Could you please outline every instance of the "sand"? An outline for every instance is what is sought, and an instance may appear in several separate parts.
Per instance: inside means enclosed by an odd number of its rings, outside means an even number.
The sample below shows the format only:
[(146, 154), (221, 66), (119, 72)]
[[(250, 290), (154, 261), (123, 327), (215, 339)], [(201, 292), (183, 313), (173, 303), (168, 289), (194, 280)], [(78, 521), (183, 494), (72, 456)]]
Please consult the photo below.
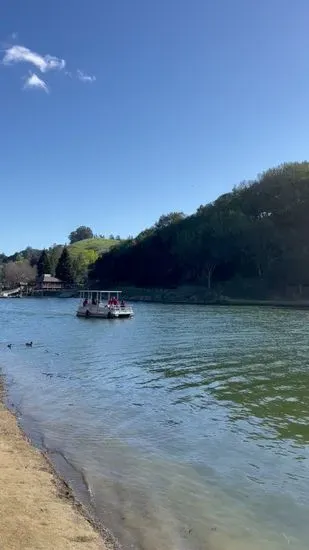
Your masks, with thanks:
[(15, 416), (0, 402), (0, 550), (35, 550), (39, 549), (50, 550), (108, 550), (108, 544), (104, 542), (100, 535), (83, 514), (81, 506), (74, 502), (70, 490), (55, 475), (50, 464), (43, 454), (31, 445), (18, 426)]

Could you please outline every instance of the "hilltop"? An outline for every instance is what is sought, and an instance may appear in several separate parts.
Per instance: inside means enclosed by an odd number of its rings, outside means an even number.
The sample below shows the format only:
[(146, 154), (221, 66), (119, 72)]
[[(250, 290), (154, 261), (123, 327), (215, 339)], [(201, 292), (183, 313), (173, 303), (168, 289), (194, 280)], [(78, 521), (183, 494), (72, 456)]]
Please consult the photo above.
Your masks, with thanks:
[(103, 253), (107, 252), (112, 247), (116, 245), (119, 241), (113, 239), (97, 237), (81, 240), (69, 245), (68, 248), (70, 253), (72, 257), (75, 257), (88, 251), (94, 251), (98, 256)]

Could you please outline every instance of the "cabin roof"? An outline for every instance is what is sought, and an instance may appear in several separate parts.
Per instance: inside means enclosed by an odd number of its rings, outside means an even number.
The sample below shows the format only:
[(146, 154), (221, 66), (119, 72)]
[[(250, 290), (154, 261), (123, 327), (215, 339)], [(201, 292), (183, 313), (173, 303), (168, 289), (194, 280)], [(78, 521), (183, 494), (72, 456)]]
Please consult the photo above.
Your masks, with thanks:
[(59, 279), (50, 275), (51, 274), (45, 274), (39, 278), (41, 282), (59, 283), (61, 283), (63, 282)]

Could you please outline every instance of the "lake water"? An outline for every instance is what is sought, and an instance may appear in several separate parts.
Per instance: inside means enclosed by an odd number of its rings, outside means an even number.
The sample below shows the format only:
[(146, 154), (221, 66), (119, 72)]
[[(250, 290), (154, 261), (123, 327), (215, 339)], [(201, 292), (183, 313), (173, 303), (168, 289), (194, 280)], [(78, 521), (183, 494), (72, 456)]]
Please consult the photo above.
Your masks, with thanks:
[[(58, 465), (71, 464), (69, 476), (76, 489), (86, 498), (78, 481), (80, 472), (87, 485), (89, 497), (96, 514), (115, 535), (125, 549), (162, 550), (259, 550), (308, 549), (309, 534), (309, 312), (283, 309), (136, 304), (134, 320), (88, 320), (75, 317), (77, 301), (61, 299), (0, 300), (0, 365), (8, 384), (10, 400), (20, 413), (23, 426), (49, 450)], [(33, 340), (34, 348), (25, 348), (25, 341)], [(6, 347), (7, 343), (13, 343), (12, 351)]]

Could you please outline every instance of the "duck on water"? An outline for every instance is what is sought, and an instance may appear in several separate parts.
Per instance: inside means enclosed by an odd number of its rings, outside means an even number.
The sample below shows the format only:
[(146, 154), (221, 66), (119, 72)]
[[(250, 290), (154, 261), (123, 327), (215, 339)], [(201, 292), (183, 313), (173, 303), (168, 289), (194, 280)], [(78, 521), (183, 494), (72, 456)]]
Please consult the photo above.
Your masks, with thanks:
[(80, 291), (80, 303), (77, 310), (77, 317), (113, 319), (118, 318), (130, 318), (134, 315), (132, 307), (126, 304), (123, 299), (120, 298), (122, 292), (117, 290), (113, 291), (94, 290), (92, 291)]
[[(26, 342), (25, 345), (27, 347), (31, 347), (33, 346), (33, 342), (32, 341), (30, 342)], [(12, 345), (11, 343), (6, 346), (10, 349), (12, 349)]]

